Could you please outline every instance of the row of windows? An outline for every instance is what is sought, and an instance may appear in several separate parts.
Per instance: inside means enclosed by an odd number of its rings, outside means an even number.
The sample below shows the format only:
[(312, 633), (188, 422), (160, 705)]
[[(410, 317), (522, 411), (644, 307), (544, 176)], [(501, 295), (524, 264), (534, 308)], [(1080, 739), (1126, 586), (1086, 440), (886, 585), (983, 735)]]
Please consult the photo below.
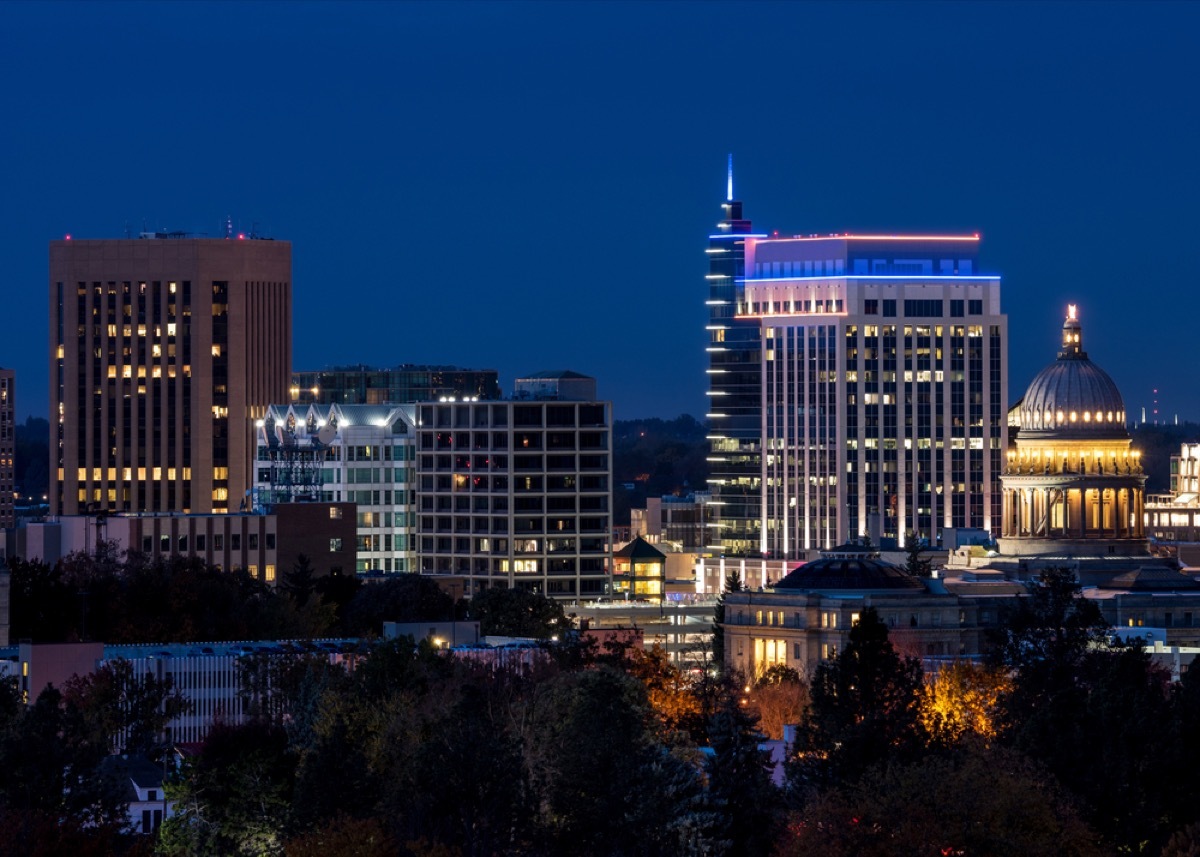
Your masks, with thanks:
[[(511, 425), (516, 428), (590, 427), (607, 425), (606, 406), (598, 403), (581, 403), (577, 404), (551, 404), (511, 405)], [(433, 428), (506, 427), (510, 424), (509, 404), (474, 404), (452, 405), (424, 405), (420, 409), (420, 425)]]
[[(154, 553), (156, 541), (159, 553), (189, 553), (189, 536), (184, 534), (173, 537), (167, 533), (159, 536), (146, 535), (142, 536), (142, 552), (147, 554)], [(208, 540), (207, 534), (195, 534), (190, 550), (201, 552), (207, 550)], [(216, 551), (225, 550), (225, 533), (212, 534), (212, 549)], [(242, 550), (242, 534), (233, 533), (229, 535), (229, 546), (232, 551)], [(258, 533), (249, 533), (246, 538), (247, 550), (258, 550), (260, 542)], [(266, 533), (262, 542), (267, 550), (274, 550), (276, 546), (276, 533)]]

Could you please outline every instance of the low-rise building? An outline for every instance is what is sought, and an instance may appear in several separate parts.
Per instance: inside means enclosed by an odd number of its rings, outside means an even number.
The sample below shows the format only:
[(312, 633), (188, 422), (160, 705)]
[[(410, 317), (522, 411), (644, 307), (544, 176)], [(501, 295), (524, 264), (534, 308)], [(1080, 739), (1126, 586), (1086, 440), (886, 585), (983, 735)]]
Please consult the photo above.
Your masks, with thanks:
[(49, 684), (61, 690), (72, 677), (87, 675), (117, 660), (128, 661), (134, 677), (151, 675), (161, 682), (169, 679), (189, 704), (188, 709), (167, 724), (164, 743), (193, 743), (203, 741), (217, 719), (228, 724), (242, 723), (249, 714), (247, 704), (253, 702), (243, 685), (241, 668), (247, 658), (258, 657), (265, 659), (313, 656), (328, 659), (329, 663), (350, 664), (359, 655), (360, 641), (353, 639), (329, 639), (308, 641), (255, 641), (179, 644), (108, 645), (100, 643), (75, 643), (53, 644), (23, 643), (7, 656), (17, 658), (20, 685), (25, 701), (31, 705)]
[(128, 820), (128, 829), (135, 834), (146, 835), (156, 834), (164, 821), (174, 815), (175, 803), (167, 798), (164, 788), (165, 771), (163, 767), (154, 763), (142, 754), (108, 756), (102, 763), (101, 769), (105, 775), (116, 780), (122, 788), (122, 801), (127, 806)]
[(725, 663), (753, 677), (773, 666), (783, 665), (808, 675), (819, 661), (836, 657), (847, 645), (851, 629), (865, 608), (874, 608), (889, 628), (889, 638), (901, 653), (922, 658), (977, 656), (982, 653), (982, 635), (976, 600), (951, 593), (938, 579), (910, 577), (901, 567), (880, 559), (877, 551), (855, 545), (845, 545), (823, 554), (821, 558), (799, 566), (772, 586), (725, 593)]
[(197, 557), (220, 569), (242, 569), (263, 582), (274, 584), (280, 576), (293, 568), (302, 554), (308, 559), (313, 573), (320, 576), (338, 571), (347, 572), (355, 567), (355, 505), (344, 501), (318, 504), (284, 503), (273, 505), (261, 513), (209, 514), (136, 513), (109, 515), (64, 515), (27, 523), (16, 530), (15, 554), (27, 560), (39, 559), (51, 565), (73, 552), (94, 553), (101, 543), (109, 543), (118, 551), (137, 552), (151, 559), (175, 555)]
[(1191, 566), (1200, 566), (1200, 443), (1184, 443), (1179, 454), (1170, 458), (1170, 493), (1148, 496), (1145, 505), (1145, 533), (1158, 547), (1177, 556), (1182, 563)]

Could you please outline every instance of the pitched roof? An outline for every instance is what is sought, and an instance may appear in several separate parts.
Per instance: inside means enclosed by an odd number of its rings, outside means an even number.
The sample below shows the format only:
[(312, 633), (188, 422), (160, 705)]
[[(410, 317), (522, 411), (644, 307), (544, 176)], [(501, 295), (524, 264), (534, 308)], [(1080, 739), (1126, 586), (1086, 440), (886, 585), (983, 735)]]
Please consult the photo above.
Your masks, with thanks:
[(640, 560), (647, 559), (665, 561), (666, 555), (639, 536), (619, 550), (614, 552), (614, 558)]

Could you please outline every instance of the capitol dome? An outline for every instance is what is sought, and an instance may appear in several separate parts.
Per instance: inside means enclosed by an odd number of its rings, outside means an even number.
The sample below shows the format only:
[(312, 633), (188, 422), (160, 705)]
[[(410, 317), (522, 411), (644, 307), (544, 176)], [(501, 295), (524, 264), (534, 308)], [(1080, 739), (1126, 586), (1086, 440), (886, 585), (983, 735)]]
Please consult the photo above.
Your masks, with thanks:
[(1019, 409), (1019, 424), (1022, 437), (1070, 437), (1104, 439), (1127, 438), (1123, 400), (1115, 383), (1107, 373), (1088, 358), (1082, 347), (1081, 327), (1076, 314), (1076, 307), (1071, 305), (1063, 327), (1062, 348), (1056, 361), (1038, 373), (1028, 387)]

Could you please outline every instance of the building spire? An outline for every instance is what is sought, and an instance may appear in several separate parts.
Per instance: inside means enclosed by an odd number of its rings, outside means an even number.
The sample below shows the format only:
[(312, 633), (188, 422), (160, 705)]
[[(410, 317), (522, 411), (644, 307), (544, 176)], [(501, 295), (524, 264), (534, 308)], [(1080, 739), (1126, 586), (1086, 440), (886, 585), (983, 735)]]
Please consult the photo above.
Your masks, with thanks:
[(729, 153), (728, 158), (727, 181), (727, 201), (732, 202), (734, 198), (733, 193), (733, 160), (732, 153)]

